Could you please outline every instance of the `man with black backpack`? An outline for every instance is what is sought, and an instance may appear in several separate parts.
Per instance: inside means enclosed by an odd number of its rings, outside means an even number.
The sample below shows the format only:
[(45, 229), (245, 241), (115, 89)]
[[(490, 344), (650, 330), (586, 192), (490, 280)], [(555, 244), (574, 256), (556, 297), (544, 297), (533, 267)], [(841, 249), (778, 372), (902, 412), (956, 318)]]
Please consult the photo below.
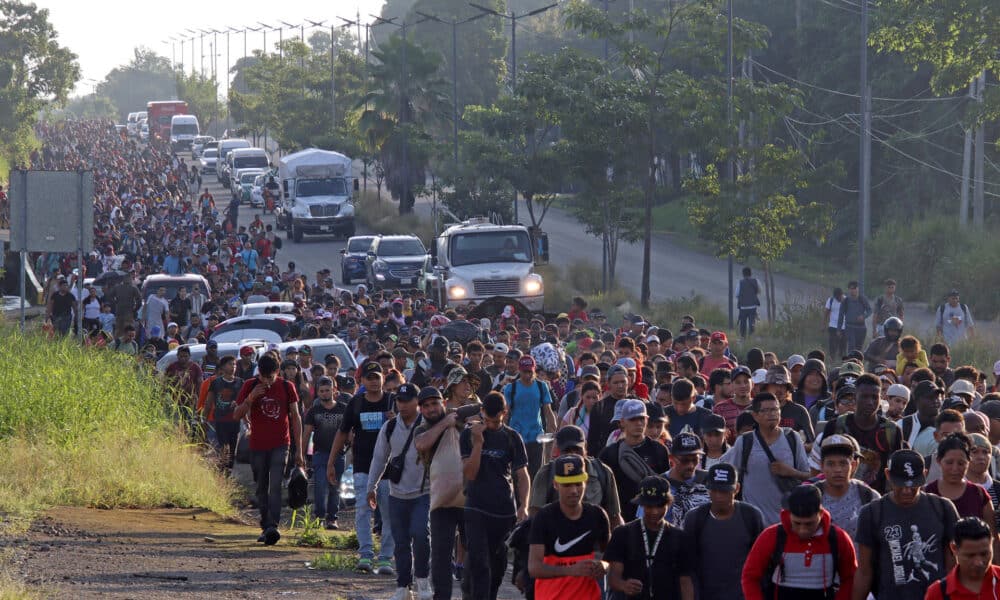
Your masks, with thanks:
[(768, 527), (757, 539), (747, 558), (742, 575), (742, 590), (746, 600), (792, 599), (797, 600), (849, 600), (857, 564), (853, 542), (846, 532), (832, 524), (829, 513), (822, 507), (822, 493), (814, 485), (804, 484), (793, 489), (787, 499), (787, 509), (782, 510), (780, 523)]
[(859, 514), (857, 536), (859, 568), (854, 581), (853, 600), (866, 600), (870, 592), (878, 600), (922, 600), (928, 585), (942, 578), (954, 565), (954, 557), (948, 551), (958, 517), (955, 506), (949, 499), (923, 492), (922, 488), (925, 482), (925, 465), (923, 457), (912, 450), (904, 449), (891, 454), (886, 474), (892, 485), (891, 493), (864, 506)]
[(683, 529), (690, 537), (694, 545), (693, 553), (698, 567), (694, 583), (699, 600), (742, 600), (741, 579), (742, 567), (753, 544), (764, 528), (761, 512), (755, 506), (735, 500), (739, 490), (738, 474), (733, 466), (725, 463), (720, 463), (708, 468), (706, 482), (711, 502), (698, 506), (684, 516)]
[(415, 432), (421, 420), (417, 404), (419, 391), (414, 384), (401, 384), (394, 397), (398, 414), (382, 426), (373, 453), (367, 484), (366, 499), (372, 511), (377, 505), (376, 489), (382, 478), (389, 481), (388, 517), (395, 541), (396, 591), (391, 600), (410, 600), (409, 586), (415, 582), (419, 600), (432, 600), (430, 580), (429, 493), (424, 489), (425, 473), (424, 464), (417, 461), (417, 450), (413, 443)]

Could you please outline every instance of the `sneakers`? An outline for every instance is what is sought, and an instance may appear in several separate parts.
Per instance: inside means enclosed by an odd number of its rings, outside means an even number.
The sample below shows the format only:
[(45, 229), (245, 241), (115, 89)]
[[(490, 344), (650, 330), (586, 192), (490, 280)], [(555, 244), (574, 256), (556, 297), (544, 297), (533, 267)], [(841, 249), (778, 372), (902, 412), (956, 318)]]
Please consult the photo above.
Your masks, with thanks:
[(276, 528), (269, 528), (264, 532), (263, 536), (265, 545), (275, 545), (280, 539), (280, 534)]
[(372, 572), (372, 563), (371, 559), (366, 558), (362, 558), (358, 560), (356, 567), (356, 571), (368, 573)]
[(428, 578), (417, 578), (415, 580), (417, 591), (418, 600), (433, 600), (433, 593), (431, 584)]
[(380, 560), (375, 562), (375, 570), (376, 574), (380, 575), (393, 576), (396, 574), (394, 569), (391, 564), (389, 560)]
[(339, 525), (337, 519), (329, 519), (331, 520), (326, 520), (325, 525), (325, 530), (339, 530)]
[(413, 595), (411, 591), (406, 587), (398, 587), (390, 600), (413, 600)]

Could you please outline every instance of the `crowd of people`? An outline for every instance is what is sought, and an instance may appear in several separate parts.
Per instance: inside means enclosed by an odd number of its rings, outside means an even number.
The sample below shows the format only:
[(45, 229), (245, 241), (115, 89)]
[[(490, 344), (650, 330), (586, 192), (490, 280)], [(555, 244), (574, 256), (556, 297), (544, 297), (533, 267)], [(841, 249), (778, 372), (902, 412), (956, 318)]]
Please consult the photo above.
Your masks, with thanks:
[[(49, 314), (54, 332), (72, 328), (71, 280), (111, 270), (113, 256), (124, 278), (83, 309), (88, 340), (153, 362), (174, 346), (179, 351), (164, 375), (182, 401), (204, 414), (230, 470), (241, 428), (247, 431), (263, 545), (280, 541), (282, 484), (308, 471), (313, 481), (313, 513), (329, 529), (341, 529), (339, 487), (348, 464), (352, 467), (359, 571), (396, 577), (393, 600), (496, 599), (512, 558), (511, 580), (527, 599), (687, 599), (691, 600), (996, 598), (1000, 571), (993, 563), (1000, 506), (1000, 392), (1000, 361), (989, 375), (967, 365), (952, 368), (949, 344), (972, 332), (972, 318), (956, 292), (939, 311), (940, 340), (925, 350), (918, 338), (903, 334), (903, 306), (892, 281), (873, 309), (852, 284), (826, 304), (831, 347), (785, 357), (757, 348), (737, 357), (725, 332), (699, 328), (694, 317), (684, 317), (676, 333), (631, 313), (615, 324), (581, 298), (552, 319), (506, 311), (492, 320), (469, 317), (471, 306), (441, 307), (415, 291), (336, 290), (328, 269), (309, 276), (275, 266), (276, 239), (268, 226), (240, 227), (232, 214), (196, 198), (198, 172), (167, 150), (126, 140), (108, 123), (78, 123), (39, 127), (44, 146), (33, 158), (34, 167), (95, 170), (95, 220), (98, 248), (82, 266), (59, 254), (37, 256), (41, 272), (50, 274)], [(340, 335), (357, 358), (357, 370), (346, 374), (334, 354), (315, 361), (307, 344), (286, 350), (242, 348), (238, 357), (218, 356), (210, 341), (201, 363), (191, 361), (189, 344), (206, 341), (209, 328), (257, 298), (293, 301), (295, 322), (288, 340)], [(159, 272), (201, 274), (211, 282), (211, 297), (195, 291), (168, 300), (159, 290), (142, 299), (134, 282)], [(747, 270), (738, 290), (741, 333), (753, 337), (758, 285)], [(465, 321), (477, 335), (449, 340), (448, 324)]]

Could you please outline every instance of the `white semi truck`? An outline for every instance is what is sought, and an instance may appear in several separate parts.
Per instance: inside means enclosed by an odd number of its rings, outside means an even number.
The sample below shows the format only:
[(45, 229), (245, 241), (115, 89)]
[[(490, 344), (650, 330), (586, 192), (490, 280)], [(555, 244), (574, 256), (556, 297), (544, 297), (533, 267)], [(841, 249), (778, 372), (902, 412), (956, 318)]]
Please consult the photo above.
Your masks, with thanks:
[(279, 160), (278, 169), (281, 199), (277, 212), (277, 227), (287, 230), (287, 239), (301, 243), (305, 234), (340, 234), (346, 238), (355, 235), (355, 210), (352, 197), (357, 182), (352, 182), (351, 159), (340, 153), (312, 148), (287, 155)]

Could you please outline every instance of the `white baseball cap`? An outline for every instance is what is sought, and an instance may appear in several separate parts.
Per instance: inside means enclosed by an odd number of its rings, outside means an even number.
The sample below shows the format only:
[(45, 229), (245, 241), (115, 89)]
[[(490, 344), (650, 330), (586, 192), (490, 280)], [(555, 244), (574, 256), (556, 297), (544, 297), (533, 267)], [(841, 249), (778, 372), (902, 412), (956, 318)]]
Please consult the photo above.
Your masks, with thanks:
[(888, 388), (887, 393), (887, 397), (901, 397), (909, 401), (910, 396), (910, 392), (909, 388), (904, 385), (896, 383), (898, 384), (893, 384)]
[(764, 383), (766, 379), (767, 375), (767, 369), (760, 368), (754, 371), (752, 377), (752, 381), (755, 385), (759, 385)]

